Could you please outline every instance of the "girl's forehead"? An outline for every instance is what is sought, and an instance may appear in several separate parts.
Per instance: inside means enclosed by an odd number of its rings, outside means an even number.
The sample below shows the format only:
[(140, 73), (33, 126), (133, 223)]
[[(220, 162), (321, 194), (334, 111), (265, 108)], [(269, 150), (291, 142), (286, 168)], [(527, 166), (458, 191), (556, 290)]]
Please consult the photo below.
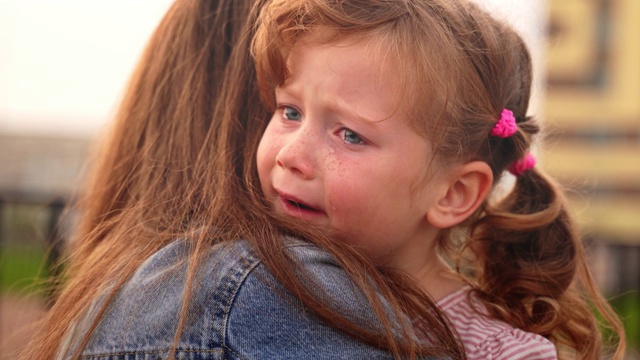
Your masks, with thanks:
[(394, 68), (383, 64), (379, 56), (371, 56), (370, 49), (365, 42), (355, 42), (350, 39), (329, 43), (302, 43), (294, 48), (289, 59), (289, 68), (290, 80), (296, 83), (300, 81), (318, 81), (318, 84), (332, 84), (323, 90), (339, 92), (343, 95), (351, 95), (359, 97), (375, 96), (380, 91), (388, 93), (385, 98), (391, 97), (396, 98), (400, 91)]
[[(292, 45), (289, 52), (285, 54), (285, 59), (289, 75), (296, 70), (300, 56), (314, 47), (334, 48), (349, 53), (357, 52), (359, 56), (362, 55), (366, 58), (367, 64), (362, 65), (374, 65), (375, 72), (382, 77), (392, 74), (394, 78), (403, 80), (410, 78), (406, 72), (406, 68), (397, 53), (388, 47), (381, 38), (370, 35), (357, 33), (351, 34), (341, 34), (333, 30), (323, 27), (318, 27), (300, 36)], [(404, 81), (402, 87), (406, 87)]]
[(395, 52), (389, 46), (387, 37), (379, 36), (372, 33), (359, 33), (361, 32), (346, 33), (324, 26), (319, 26), (308, 30), (296, 39), (292, 45), (292, 48), (308, 46), (324, 46), (347, 47), (358, 45), (363, 45), (366, 50), (367, 54), (373, 58), (383, 57), (388, 58)]

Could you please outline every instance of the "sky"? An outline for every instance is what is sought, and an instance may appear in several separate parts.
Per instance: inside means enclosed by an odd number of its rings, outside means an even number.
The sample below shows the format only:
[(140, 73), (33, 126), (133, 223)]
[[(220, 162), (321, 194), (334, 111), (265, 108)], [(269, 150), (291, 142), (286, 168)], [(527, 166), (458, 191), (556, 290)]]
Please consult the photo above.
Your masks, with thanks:
[[(100, 134), (113, 115), (128, 79), (149, 37), (172, 2), (168, 0), (0, 0), (0, 134), (61, 137), (94, 137)], [(505, 19), (517, 28), (529, 44), (535, 59), (542, 58), (545, 14), (545, 0), (475, 0), (490, 8), (495, 16)], [(541, 101), (542, 65), (537, 62), (538, 90), (533, 107)]]

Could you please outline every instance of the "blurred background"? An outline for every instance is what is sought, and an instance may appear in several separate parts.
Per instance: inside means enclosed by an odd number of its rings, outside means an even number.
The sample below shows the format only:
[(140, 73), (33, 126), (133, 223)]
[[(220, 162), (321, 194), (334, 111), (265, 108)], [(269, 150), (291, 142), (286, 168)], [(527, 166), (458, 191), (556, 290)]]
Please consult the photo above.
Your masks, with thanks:
[[(117, 0), (94, 2), (75, 0), (0, 0), (0, 360), (26, 340), (29, 334), (17, 331), (18, 327), (40, 317), (50, 299), (42, 290), (42, 280), (49, 275), (58, 250), (54, 244), (64, 241), (72, 222), (59, 220), (65, 206), (82, 180), (82, 169), (91, 146), (104, 130), (115, 110), (121, 93), (146, 41), (172, 1), (168, 0)], [(535, 82), (532, 112), (546, 125), (547, 138), (538, 150), (541, 166), (558, 179), (569, 191), (572, 207), (579, 220), (593, 271), (601, 288), (625, 322), (629, 342), (637, 349), (640, 345), (640, 44), (640, 0), (477, 0), (514, 25), (529, 43), (535, 62)], [(636, 351), (629, 359), (640, 359)]]

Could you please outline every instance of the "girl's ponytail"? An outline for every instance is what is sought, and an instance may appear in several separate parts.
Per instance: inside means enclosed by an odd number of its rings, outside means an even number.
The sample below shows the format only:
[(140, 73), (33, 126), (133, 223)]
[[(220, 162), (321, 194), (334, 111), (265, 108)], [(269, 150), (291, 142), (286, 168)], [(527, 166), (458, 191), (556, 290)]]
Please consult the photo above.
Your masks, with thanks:
[(549, 306), (537, 303), (535, 298), (558, 298), (569, 288), (576, 271), (575, 257), (578, 250), (578, 242), (564, 206), (564, 201), (554, 185), (537, 170), (533, 169), (518, 177), (513, 191), (499, 203), (485, 206), (484, 213), (471, 228), (471, 235), (484, 259), (480, 288), (485, 290), (481, 297), (509, 311), (510, 322), (526, 330), (554, 320), (553, 309), (534, 314), (534, 309), (539, 310)]
[[(592, 307), (596, 308), (614, 329), (621, 332), (621, 326), (610, 307), (597, 291), (593, 280), (586, 266), (584, 250), (566, 204), (565, 198), (557, 185), (539, 170), (534, 168), (526, 171), (517, 177), (513, 190), (500, 202), (485, 205), (479, 216), (469, 229), (474, 249), (482, 260), (478, 285), (475, 291), (492, 315), (526, 331), (540, 334), (552, 340), (562, 349), (566, 346), (580, 358), (586, 358), (600, 353), (602, 344), (598, 326), (592, 314)], [(585, 298), (593, 299), (591, 303), (586, 303)]]

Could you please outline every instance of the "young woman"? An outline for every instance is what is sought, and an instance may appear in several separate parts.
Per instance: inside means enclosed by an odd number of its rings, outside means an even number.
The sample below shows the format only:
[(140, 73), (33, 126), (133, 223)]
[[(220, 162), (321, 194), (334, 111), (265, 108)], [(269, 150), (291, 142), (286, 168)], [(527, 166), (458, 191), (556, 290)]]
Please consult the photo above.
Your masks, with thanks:
[[(264, 1), (212, 0), (176, 0), (152, 37), (131, 80), (115, 121), (93, 160), (92, 170), (78, 206), (81, 217), (66, 262), (66, 275), (59, 296), (22, 358), (284, 358), (390, 358), (404, 354), (443, 355), (461, 358), (462, 350), (443, 318), (434, 316), (424, 293), (410, 289), (400, 291), (403, 282), (388, 282), (387, 276), (403, 281), (409, 278), (390, 271), (385, 275), (375, 268), (370, 260), (347, 246), (335, 244), (324, 234), (272, 212), (261, 193), (255, 163), (256, 148), (271, 115), (260, 100), (249, 47), (258, 11)], [(403, 304), (415, 304), (412, 317), (434, 318), (429, 333), (434, 335), (428, 347), (417, 343), (407, 322), (397, 323), (404, 306), (397, 300), (385, 302), (380, 297), (405, 299)], [(333, 256), (308, 244), (312, 241), (332, 250)], [(303, 242), (282, 236), (291, 235), (309, 242)]]

